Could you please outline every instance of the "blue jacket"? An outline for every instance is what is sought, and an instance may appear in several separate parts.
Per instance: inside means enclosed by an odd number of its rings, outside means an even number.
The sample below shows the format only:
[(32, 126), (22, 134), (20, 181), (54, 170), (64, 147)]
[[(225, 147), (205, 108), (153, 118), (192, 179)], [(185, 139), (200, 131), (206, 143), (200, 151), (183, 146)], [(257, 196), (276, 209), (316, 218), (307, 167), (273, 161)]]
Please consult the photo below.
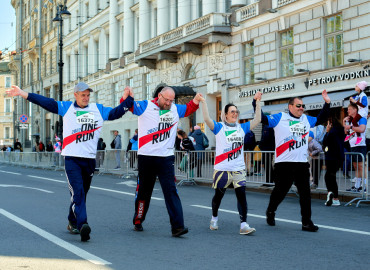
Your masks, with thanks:
[(203, 142), (203, 137), (207, 138), (208, 141), (208, 139), (204, 133), (199, 129), (197, 130), (195, 130), (191, 135), (195, 140), (196, 141), (195, 150), (205, 150), (205, 148)]

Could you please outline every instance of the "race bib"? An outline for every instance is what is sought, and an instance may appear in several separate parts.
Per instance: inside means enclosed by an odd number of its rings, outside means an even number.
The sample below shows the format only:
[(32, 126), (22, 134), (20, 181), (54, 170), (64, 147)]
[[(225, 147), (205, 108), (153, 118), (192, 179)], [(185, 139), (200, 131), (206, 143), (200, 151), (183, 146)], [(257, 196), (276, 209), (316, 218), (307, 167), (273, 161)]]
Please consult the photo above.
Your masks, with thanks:
[(89, 124), (93, 124), (94, 122), (94, 113), (92, 112), (81, 111), (77, 111), (76, 114), (76, 120), (78, 124), (84, 124), (88, 123)]
[(290, 132), (293, 133), (300, 135), (306, 134), (305, 133), (305, 126), (299, 121), (289, 121), (289, 124)]
[(160, 117), (160, 123), (165, 123), (172, 124), (174, 120), (174, 118), (173, 113), (169, 110), (161, 110), (159, 111)]
[(234, 130), (230, 131), (225, 131), (225, 134), (227, 143), (242, 142), (240, 143), (244, 142), (244, 140), (241, 135), (237, 130)]

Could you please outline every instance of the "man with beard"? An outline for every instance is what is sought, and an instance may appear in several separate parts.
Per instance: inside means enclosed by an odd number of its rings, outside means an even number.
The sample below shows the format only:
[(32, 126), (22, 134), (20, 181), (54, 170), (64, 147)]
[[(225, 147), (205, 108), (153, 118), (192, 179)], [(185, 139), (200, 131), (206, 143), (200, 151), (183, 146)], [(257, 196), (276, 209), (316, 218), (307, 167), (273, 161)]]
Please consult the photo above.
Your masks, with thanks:
[(170, 87), (164, 87), (155, 99), (151, 101), (145, 100), (135, 102), (130, 111), (134, 114), (138, 116), (138, 175), (135, 205), (135, 212), (133, 222), (135, 231), (143, 231), (142, 225), (149, 207), (151, 196), (157, 176), (162, 188), (168, 213), (170, 217), (172, 236), (177, 237), (187, 233), (188, 229), (184, 225), (182, 206), (175, 184), (174, 161), (174, 146), (177, 133), (177, 129), (179, 118), (186, 117), (195, 112), (199, 107), (199, 103), (201, 95), (197, 94), (190, 102), (185, 105), (174, 104), (175, 96), (175, 91)]

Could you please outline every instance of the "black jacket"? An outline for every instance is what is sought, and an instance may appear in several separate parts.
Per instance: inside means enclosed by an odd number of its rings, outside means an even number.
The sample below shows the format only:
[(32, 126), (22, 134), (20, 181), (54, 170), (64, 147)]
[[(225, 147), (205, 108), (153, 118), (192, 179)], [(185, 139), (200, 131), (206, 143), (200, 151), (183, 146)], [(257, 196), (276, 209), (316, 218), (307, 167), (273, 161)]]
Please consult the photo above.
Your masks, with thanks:
[(344, 160), (344, 140), (345, 136), (343, 127), (341, 126), (333, 126), (328, 133), (325, 134), (323, 141), (323, 149), (325, 153), (325, 159), (328, 160)]

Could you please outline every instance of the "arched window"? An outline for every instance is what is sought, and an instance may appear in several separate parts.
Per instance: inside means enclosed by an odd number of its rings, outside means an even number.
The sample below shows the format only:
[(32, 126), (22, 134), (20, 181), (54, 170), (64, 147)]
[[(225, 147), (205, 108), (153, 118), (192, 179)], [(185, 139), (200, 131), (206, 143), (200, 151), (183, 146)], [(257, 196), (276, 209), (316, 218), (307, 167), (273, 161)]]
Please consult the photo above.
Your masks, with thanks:
[(193, 65), (189, 64), (188, 64), (185, 69), (184, 75), (185, 73), (184, 80), (188, 80), (196, 78), (196, 74), (195, 67)]

